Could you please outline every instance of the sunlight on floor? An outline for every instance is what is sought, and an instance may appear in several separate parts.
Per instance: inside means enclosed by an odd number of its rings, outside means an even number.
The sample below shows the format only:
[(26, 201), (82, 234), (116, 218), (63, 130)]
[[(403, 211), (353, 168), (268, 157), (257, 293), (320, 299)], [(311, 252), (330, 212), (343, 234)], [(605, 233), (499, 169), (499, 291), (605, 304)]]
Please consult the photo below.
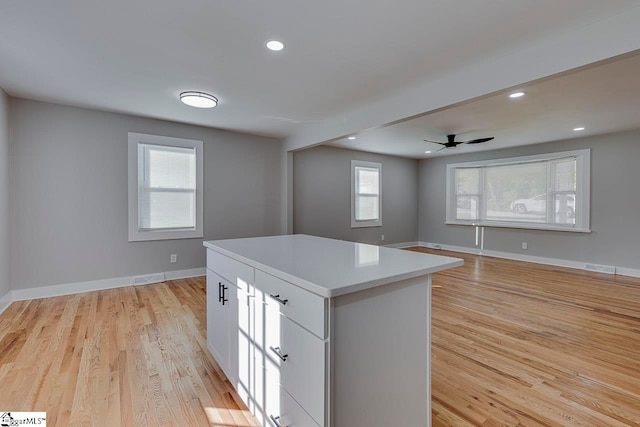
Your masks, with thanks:
[(241, 420), (252, 419), (251, 413), (247, 410), (228, 409), (224, 408), (206, 407), (204, 409), (208, 420), (211, 426), (220, 427), (252, 427), (255, 425), (244, 421), (238, 421)]

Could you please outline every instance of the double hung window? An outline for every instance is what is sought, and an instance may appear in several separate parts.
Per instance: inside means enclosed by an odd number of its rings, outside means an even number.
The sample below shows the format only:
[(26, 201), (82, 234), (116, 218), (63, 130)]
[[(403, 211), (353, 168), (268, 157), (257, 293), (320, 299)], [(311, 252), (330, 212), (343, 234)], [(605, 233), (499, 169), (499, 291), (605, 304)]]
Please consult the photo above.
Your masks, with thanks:
[(203, 176), (202, 165), (202, 141), (129, 133), (129, 241), (195, 238), (203, 236), (202, 197)]
[(352, 228), (361, 227), (382, 226), (382, 211), (381, 182), (382, 164), (376, 163), (352, 160), (351, 165), (351, 222)]

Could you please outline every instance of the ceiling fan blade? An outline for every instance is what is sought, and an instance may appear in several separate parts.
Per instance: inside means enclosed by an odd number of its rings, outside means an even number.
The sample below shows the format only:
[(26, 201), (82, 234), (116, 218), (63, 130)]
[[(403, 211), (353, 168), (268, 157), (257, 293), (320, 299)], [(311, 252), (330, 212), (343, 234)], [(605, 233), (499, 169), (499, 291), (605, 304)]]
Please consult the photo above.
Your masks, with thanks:
[(442, 145), (445, 145), (445, 143), (435, 141), (429, 140), (423, 140), (426, 142), (434, 143)]
[(466, 142), (466, 144), (476, 144), (486, 142), (494, 139), (494, 137), (489, 137), (487, 138), (482, 138), (469, 141)]
[(436, 153), (446, 149), (448, 147), (445, 146), (436, 151)]

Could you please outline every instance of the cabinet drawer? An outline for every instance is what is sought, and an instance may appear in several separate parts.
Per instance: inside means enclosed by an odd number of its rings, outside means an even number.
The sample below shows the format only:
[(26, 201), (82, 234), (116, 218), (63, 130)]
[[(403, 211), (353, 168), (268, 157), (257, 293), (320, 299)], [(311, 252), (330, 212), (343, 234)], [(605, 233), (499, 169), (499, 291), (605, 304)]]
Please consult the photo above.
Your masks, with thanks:
[[(281, 316), (277, 311), (265, 306), (266, 326), (263, 365), (267, 367), (268, 376), (275, 379), (320, 425), (324, 425), (325, 381), (325, 342), (302, 328), (285, 317)], [(258, 366), (261, 361), (257, 361)]]
[(249, 266), (217, 252), (207, 248), (207, 267), (241, 289), (245, 291), (249, 292), (249, 285), (254, 283), (254, 268)]
[(256, 288), (260, 290), (263, 294), (264, 301), (267, 305), (277, 307), (282, 314), (310, 331), (319, 337), (326, 338), (325, 315), (325, 299), (290, 283), (258, 270), (255, 271)]
[(303, 408), (278, 382), (279, 374), (271, 367), (263, 369), (264, 376), (260, 379), (264, 380), (264, 384), (257, 382), (256, 385), (264, 390), (264, 412), (263, 416), (257, 416), (260, 420), (264, 419), (262, 424), (266, 427), (318, 427), (323, 424), (317, 423)]

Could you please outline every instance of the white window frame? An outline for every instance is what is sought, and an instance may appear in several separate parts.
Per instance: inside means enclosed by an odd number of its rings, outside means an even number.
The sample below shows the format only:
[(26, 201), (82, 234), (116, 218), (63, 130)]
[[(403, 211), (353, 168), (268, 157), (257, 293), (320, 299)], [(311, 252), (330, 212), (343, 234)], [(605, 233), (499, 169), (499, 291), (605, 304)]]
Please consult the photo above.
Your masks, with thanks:
[[(380, 163), (352, 160), (351, 163), (351, 228), (374, 227), (381, 227), (382, 225), (382, 164)], [(356, 220), (356, 197), (359, 193), (356, 192), (356, 168), (358, 167), (369, 168), (378, 170), (379, 183), (378, 206), (378, 218), (374, 220)]]
[[(128, 137), (128, 236), (130, 242), (141, 241), (199, 238), (203, 238), (204, 232), (203, 185), (204, 181), (203, 160), (203, 141), (129, 132)], [(195, 227), (191, 228), (149, 230), (139, 228), (139, 189), (140, 185), (139, 162), (139, 144), (147, 144), (183, 148), (195, 149), (196, 159)]]
[[(508, 228), (533, 229), (590, 233), (590, 149), (583, 149), (571, 151), (541, 154), (537, 155), (452, 164), (447, 164), (446, 189), (446, 224)], [(480, 180), (480, 199), (479, 219), (471, 220), (456, 219), (457, 208), (455, 179), (456, 181), (456, 169), (465, 168), (478, 168), (490, 166), (500, 166), (524, 163), (557, 160), (574, 156), (576, 160), (576, 187), (575, 224), (545, 224), (522, 222), (489, 220), (483, 217), (483, 205), (484, 201), (483, 192), (482, 173)], [(548, 180), (547, 196), (557, 192), (551, 187), (551, 180)], [(552, 207), (556, 203), (546, 203)]]

